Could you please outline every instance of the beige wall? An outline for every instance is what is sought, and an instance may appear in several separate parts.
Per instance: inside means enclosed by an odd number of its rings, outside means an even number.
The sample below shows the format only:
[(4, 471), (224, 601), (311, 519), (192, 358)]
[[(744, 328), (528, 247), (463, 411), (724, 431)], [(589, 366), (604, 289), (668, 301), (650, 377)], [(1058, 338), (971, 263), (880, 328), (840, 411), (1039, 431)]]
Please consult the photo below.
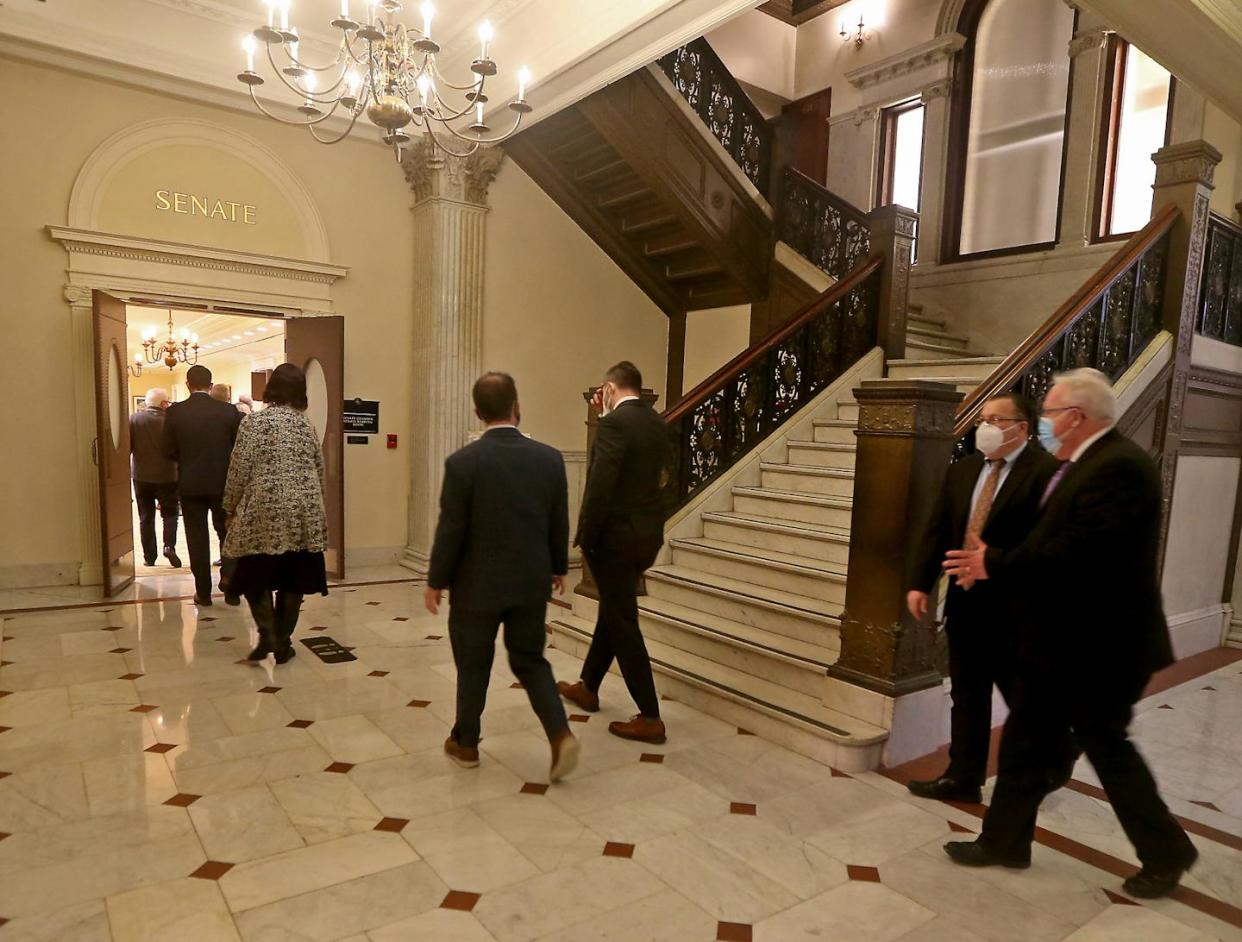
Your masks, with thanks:
[(687, 392), (749, 346), (749, 332), (751, 313), (750, 304), (689, 312), (687, 318), (684, 361), (683, 390)]
[(1209, 101), (1206, 107), (1204, 126), (1204, 138), (1222, 152), (1222, 160), (1216, 169), (1215, 178), (1216, 187), (1211, 196), (1211, 209), (1231, 219), (1238, 219), (1237, 203), (1242, 200), (1242, 127), (1227, 114)]
[(733, 76), (740, 81), (767, 91), (786, 99), (795, 97), (795, 58), (798, 29), (757, 10), (749, 10), (737, 16), (705, 36), (707, 40)]
[(585, 405), (581, 392), (598, 381), (606, 369), (620, 359), (632, 359), (643, 373), (644, 383), (664, 396), (668, 319), (635, 285), (515, 163), (506, 160), (490, 189), (485, 247), (483, 367), (513, 373), (519, 389), (524, 432), (563, 451), (585, 450)]

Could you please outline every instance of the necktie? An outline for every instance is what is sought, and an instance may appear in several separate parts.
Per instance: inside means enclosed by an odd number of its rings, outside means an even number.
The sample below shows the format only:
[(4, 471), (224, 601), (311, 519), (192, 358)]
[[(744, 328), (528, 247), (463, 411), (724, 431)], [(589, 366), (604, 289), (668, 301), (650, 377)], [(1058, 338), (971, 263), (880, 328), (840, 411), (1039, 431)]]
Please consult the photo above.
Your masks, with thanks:
[(1072, 461), (1064, 461), (1049, 481), (1041, 498), (1040, 507), (1042, 508), (1047, 502), (1072, 463)]
[(979, 545), (981, 532), (986, 522), (999, 486), (1000, 476), (1005, 464), (1005, 459), (990, 459), (986, 462), (989, 467), (989, 471), (978, 499), (971, 514), (966, 531), (964, 544), (966, 549), (974, 549)]

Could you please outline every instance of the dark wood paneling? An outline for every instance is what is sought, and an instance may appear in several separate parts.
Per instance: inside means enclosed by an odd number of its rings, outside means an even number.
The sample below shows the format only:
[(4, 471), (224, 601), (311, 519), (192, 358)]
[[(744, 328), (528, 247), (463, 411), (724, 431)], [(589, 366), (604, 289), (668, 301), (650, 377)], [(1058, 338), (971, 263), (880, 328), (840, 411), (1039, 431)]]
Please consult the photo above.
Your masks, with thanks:
[(789, 25), (798, 26), (844, 5), (849, 0), (770, 0), (760, 5), (757, 9)]
[(830, 115), (832, 89), (828, 88), (784, 105), (779, 116), (773, 119), (774, 141), (772, 164), (772, 180), (778, 180), (785, 166), (792, 167), (821, 185), (827, 183), (827, 160), (829, 144), (829, 130), (828, 119)]
[(788, 323), (791, 318), (817, 297), (818, 293), (793, 272), (774, 261), (771, 270), (768, 298), (752, 305), (749, 342), (753, 345), (764, 339), (767, 335)]
[(96, 421), (95, 461), (98, 471), (100, 511), (101, 559), (104, 595), (110, 598), (132, 583), (134, 576), (134, 554), (130, 475), (130, 450), (128, 416), (126, 326), (126, 306), (124, 302), (101, 291), (93, 291)]

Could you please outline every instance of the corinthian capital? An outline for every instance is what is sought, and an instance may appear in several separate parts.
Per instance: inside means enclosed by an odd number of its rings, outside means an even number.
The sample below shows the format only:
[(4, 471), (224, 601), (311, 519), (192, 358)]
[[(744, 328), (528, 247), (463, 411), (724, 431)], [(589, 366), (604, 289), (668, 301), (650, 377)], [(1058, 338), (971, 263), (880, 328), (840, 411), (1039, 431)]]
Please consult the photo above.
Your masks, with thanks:
[(404, 175), (415, 195), (415, 202), (420, 203), (429, 199), (445, 199), (485, 207), (488, 187), (498, 172), (505, 156), (504, 151), (497, 146), (482, 146), (466, 157), (451, 155), (436, 147), (427, 135), (423, 134), (416, 138), (407, 151), (401, 164)]

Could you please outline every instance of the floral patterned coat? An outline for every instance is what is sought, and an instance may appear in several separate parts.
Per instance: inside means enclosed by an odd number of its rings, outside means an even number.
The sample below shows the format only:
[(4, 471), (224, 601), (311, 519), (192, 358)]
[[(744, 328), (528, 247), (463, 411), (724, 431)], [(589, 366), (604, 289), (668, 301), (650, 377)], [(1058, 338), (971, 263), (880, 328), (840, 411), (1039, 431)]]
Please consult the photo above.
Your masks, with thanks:
[(279, 554), (291, 551), (324, 551), (327, 532), (323, 495), (324, 464), (317, 433), (303, 412), (281, 405), (273, 405), (246, 417), (240, 425), (230, 462), (223, 502), (226, 512), (233, 514), (223, 547), (223, 555), (232, 558), (258, 554)]

